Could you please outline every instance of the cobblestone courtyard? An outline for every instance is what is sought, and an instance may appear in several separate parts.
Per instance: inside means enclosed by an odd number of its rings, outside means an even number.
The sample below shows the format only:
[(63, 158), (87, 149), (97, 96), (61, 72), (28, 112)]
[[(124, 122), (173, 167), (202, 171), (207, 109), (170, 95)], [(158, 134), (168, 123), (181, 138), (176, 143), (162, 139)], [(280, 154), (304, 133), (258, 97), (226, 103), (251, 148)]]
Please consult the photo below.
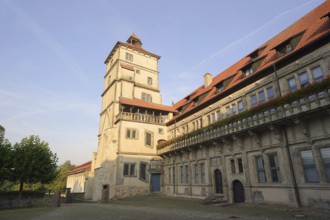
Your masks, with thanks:
[(132, 197), (121, 200), (113, 201), (107, 204), (89, 203), (81, 203), (63, 204), (58, 208), (34, 208), (26, 209), (0, 210), (0, 219), (9, 220), (73, 220), (71, 219), (82, 220), (92, 219), (99, 220), (105, 219), (136, 220), (140, 219), (147, 220), (163, 220), (172, 219), (188, 220), (200, 219), (204, 220), (219, 219), (262, 219), (266, 220), (277, 219), (330, 219), (330, 211), (328, 210), (304, 208), (304, 209), (291, 208), (278, 206), (245, 204), (223, 205), (224, 204), (203, 205), (201, 200), (180, 198), (167, 197), (159, 195), (149, 195), (151, 196)]

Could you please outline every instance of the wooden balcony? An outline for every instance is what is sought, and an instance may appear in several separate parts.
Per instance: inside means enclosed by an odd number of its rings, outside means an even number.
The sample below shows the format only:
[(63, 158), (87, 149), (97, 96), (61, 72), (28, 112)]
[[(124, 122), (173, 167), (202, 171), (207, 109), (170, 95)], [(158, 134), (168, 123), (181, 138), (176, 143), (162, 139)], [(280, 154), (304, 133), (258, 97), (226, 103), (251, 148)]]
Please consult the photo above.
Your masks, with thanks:
[(330, 113), (330, 88), (328, 88), (314, 92), (294, 100), (287, 104), (271, 105), (267, 109), (267, 105), (263, 108), (259, 109), (252, 114), (242, 114), (234, 120), (227, 123), (219, 123), (216, 125), (207, 127), (183, 136), (172, 139), (158, 145), (158, 154), (160, 155), (202, 144), (210, 141), (214, 141), (243, 132), (249, 132), (254, 130), (261, 129), (264, 127), (278, 124), (289, 123), (290, 119), (300, 118), (306, 115), (318, 114), (322, 112)]
[(144, 123), (161, 125), (165, 125), (165, 120), (164, 118), (160, 116), (156, 116), (148, 114), (135, 113), (127, 112), (120, 112), (116, 117), (116, 123), (120, 120), (132, 121), (136, 122), (140, 122)]

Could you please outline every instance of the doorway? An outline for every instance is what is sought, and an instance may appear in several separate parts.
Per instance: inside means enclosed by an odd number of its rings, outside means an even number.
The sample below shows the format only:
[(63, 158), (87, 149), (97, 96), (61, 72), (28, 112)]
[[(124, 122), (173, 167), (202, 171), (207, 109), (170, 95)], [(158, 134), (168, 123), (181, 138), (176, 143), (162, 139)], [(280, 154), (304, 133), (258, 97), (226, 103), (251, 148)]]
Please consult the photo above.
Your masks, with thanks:
[(154, 192), (160, 192), (160, 174), (151, 174), (151, 191)]
[(215, 191), (216, 193), (223, 194), (223, 189), (222, 174), (220, 170), (218, 169), (217, 168), (214, 172), (215, 182)]
[(234, 203), (246, 202), (245, 201), (245, 197), (243, 184), (240, 181), (236, 180), (233, 183), (233, 191)]

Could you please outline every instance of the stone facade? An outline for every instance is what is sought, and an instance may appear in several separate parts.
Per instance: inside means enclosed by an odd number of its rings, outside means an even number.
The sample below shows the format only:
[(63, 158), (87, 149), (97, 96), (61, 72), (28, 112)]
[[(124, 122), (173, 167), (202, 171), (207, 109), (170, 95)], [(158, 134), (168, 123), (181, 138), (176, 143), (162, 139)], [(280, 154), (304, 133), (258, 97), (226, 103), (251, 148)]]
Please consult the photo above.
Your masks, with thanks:
[(152, 192), (160, 192), (168, 195), (198, 198), (213, 198), (231, 203), (242, 202), (261, 202), (292, 205), (291, 206), (310, 205), (320, 207), (330, 202), (330, 41), (330, 0), (320, 6), (223, 72), (213, 78), (210, 73), (204, 74), (204, 84), (171, 107), (161, 105), (161, 98), (158, 86), (158, 56), (143, 49), (141, 40), (133, 34), (126, 43), (118, 42), (105, 61), (106, 67), (100, 124), (98, 150), (94, 153), (89, 181), (92, 191), (91, 196), (93, 200), (104, 200), (144, 194)]
[[(204, 75), (206, 83), (173, 106), (179, 111), (167, 125), (170, 140), (158, 146), (158, 154), (164, 158), (164, 192), (169, 195), (204, 198), (213, 197), (232, 203), (237, 202), (261, 202), (283, 204), (294, 206), (323, 206), (330, 201), (330, 89), (330, 50), (329, 35), (330, 21), (329, 16), (330, 2), (328, 1), (319, 7), (241, 60), (210, 81), (209, 74)], [(320, 36), (315, 42), (308, 41), (315, 36)], [(317, 21), (319, 26), (313, 26)]]

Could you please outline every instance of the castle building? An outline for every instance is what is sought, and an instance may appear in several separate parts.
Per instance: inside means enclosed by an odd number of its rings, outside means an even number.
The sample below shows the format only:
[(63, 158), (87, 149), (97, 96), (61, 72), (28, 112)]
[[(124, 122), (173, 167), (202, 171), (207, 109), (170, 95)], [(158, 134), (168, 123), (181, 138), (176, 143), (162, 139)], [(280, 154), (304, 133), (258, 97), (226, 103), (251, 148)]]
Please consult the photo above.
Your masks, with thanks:
[(313, 206), (330, 208), (330, 30), (330, 1), (326, 1), (314, 10), (213, 78), (209, 72), (204, 75), (204, 84), (170, 107), (162, 105), (158, 84), (158, 56), (143, 49), (141, 40), (135, 35), (130, 36), (126, 43), (118, 42), (114, 47), (105, 61), (106, 67), (100, 124), (98, 151), (94, 153), (89, 181), (94, 185), (85, 196), (94, 200), (109, 199), (161, 191), (164, 195), (197, 198), (205, 198), (232, 203), (243, 202), (260, 202), (298, 206)]
[[(161, 159), (157, 154), (157, 150), (156, 146), (158, 141), (167, 140), (167, 130), (166, 123), (172, 115), (175, 110), (171, 107), (162, 105), (158, 82), (158, 64), (159, 56), (143, 49), (141, 40), (134, 34), (129, 37), (126, 43), (118, 42), (114, 47), (105, 61), (106, 67), (106, 73), (104, 77), (104, 90), (102, 94), (102, 109), (100, 115), (100, 121), (98, 150), (94, 155), (92, 166), (93, 189), (90, 195), (85, 195), (95, 200), (105, 200), (115, 198), (121, 198), (126, 196), (144, 194), (150, 192), (159, 192), (161, 185), (161, 178), (162, 168), (157, 165)], [(151, 163), (156, 165), (151, 168)]]

